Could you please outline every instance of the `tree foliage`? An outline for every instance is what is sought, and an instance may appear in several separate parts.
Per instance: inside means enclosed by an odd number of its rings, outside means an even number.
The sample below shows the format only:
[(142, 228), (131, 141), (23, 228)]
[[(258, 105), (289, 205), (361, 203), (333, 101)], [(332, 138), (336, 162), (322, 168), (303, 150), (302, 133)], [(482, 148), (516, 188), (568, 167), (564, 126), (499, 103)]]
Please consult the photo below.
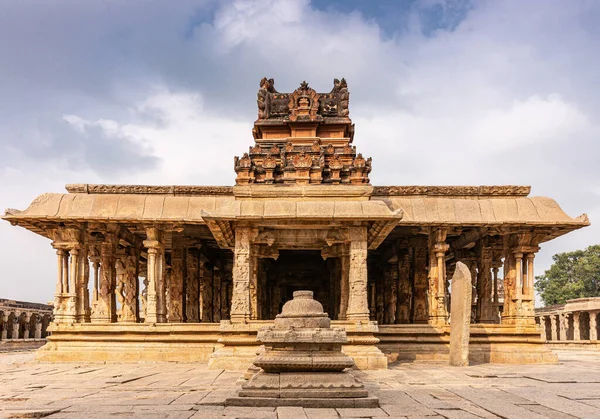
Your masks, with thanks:
[(540, 294), (541, 298), (545, 305), (563, 304), (569, 299), (600, 296), (600, 245), (593, 245), (583, 250), (579, 250), (571, 252), (560, 253), (553, 256), (553, 265), (542, 275), (536, 277), (535, 289)]

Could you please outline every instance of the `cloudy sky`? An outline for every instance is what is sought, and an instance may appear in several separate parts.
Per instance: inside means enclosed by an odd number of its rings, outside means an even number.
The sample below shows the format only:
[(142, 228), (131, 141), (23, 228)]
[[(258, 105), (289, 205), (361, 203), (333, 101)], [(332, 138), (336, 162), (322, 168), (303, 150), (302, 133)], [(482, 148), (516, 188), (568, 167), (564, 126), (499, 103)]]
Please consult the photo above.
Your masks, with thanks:
[[(600, 156), (600, 1), (337, 0), (141, 1), (7, 0), (0, 4), (0, 208), (24, 209), (41, 192), (62, 192), (66, 183), (233, 184), (233, 155), (242, 153), (252, 141), (251, 126), (256, 117), (256, 93), (261, 76), (274, 77), (277, 90), (291, 92), (305, 79), (318, 91), (329, 91), (334, 77), (347, 79), (351, 93), (350, 114), (356, 124), (355, 146), (374, 160), (372, 183), (380, 185), (531, 184), (533, 194), (553, 197), (571, 217), (587, 212), (593, 225), (544, 245), (537, 259), (537, 274), (549, 267), (552, 254), (600, 243)], [(51, 300), (55, 285), (55, 256), (49, 241), (23, 229), (0, 222), (0, 297), (42, 302)]]

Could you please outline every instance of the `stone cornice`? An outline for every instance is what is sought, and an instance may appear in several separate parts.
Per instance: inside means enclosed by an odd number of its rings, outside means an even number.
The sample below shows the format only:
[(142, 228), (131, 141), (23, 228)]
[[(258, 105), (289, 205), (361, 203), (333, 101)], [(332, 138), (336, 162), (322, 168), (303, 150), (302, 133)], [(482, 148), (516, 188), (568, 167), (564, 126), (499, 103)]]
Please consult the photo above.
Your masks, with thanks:
[(185, 195), (233, 195), (233, 187), (229, 186), (203, 186), (181, 185), (121, 185), (99, 184), (66, 184), (65, 189), (70, 193), (101, 194), (142, 194)]
[(428, 196), (479, 196), (494, 197), (519, 196), (523, 197), (528, 196), (531, 190), (530, 186), (501, 185), (497, 186), (375, 186), (373, 189), (373, 196), (413, 196), (417, 195)]

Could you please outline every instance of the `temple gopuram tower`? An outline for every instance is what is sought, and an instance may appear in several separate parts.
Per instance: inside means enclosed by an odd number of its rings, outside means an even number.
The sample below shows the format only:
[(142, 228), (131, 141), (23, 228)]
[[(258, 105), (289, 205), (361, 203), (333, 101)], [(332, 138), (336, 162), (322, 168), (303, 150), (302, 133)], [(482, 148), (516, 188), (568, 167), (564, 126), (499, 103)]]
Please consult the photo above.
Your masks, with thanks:
[(36, 198), (26, 210), (7, 209), (3, 219), (48, 238), (57, 255), (56, 275), (53, 319), (47, 344), (36, 354), (39, 359), (51, 361), (205, 361), (213, 368), (246, 369), (256, 357), (258, 329), (269, 325), (297, 290), (310, 290), (337, 328), (345, 328), (348, 340), (342, 347), (360, 369), (386, 368), (388, 361), (435, 360), (448, 359), (450, 294), (449, 282), (458, 261), (467, 265), (473, 280), (470, 352), (471, 362), (524, 363), (556, 363), (556, 356), (545, 348), (534, 315), (534, 261), (541, 244), (589, 224), (586, 214), (572, 219), (549, 197), (529, 197), (530, 186), (371, 186), (372, 160), (363, 156), (354, 145), (354, 126), (349, 115), (349, 95), (347, 81), (335, 79), (331, 91), (321, 94), (304, 82), (290, 94), (276, 91), (273, 79), (262, 78), (258, 95), (258, 114), (248, 151), (234, 158), (235, 186), (219, 186), (67, 184), (67, 193), (47, 193)]

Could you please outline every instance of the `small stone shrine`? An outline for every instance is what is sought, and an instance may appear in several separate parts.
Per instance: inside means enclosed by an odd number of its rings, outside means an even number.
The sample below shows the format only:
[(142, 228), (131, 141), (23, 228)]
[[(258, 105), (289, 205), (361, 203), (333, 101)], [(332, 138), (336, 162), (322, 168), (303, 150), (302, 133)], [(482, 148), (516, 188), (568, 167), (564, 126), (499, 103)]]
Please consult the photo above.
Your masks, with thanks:
[(362, 383), (350, 373), (343, 370), (355, 366), (353, 359), (342, 352), (342, 345), (348, 343), (345, 330), (341, 328), (331, 328), (329, 316), (323, 312), (322, 304), (313, 299), (313, 291), (295, 291), (292, 299), (283, 306), (282, 313), (276, 316), (273, 326), (265, 327), (258, 332), (257, 339), (265, 345), (265, 351), (259, 354), (254, 362), (254, 366), (262, 369), (243, 385), (238, 397), (228, 398), (226, 404), (241, 406), (286, 406), (323, 407), (378, 407), (378, 398), (369, 395)]

